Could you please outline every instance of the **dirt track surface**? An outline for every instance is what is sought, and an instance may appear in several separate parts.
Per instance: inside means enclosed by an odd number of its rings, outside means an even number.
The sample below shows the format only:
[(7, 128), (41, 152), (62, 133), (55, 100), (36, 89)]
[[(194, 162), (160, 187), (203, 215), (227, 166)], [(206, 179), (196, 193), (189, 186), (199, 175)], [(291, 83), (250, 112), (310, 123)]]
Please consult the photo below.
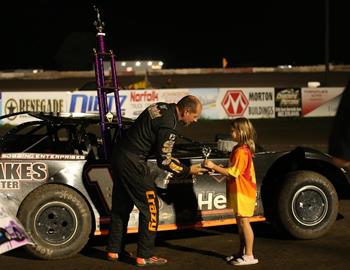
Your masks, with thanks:
[[(258, 265), (244, 267), (244, 269), (262, 269), (307, 270), (312, 269), (323, 270), (339, 270), (348, 269), (350, 262), (349, 252), (350, 248), (350, 203), (346, 201), (340, 204), (340, 215), (335, 225), (328, 234), (317, 240), (298, 240), (277, 238), (270, 225), (261, 223), (253, 223), (253, 229), (255, 233), (255, 255), (260, 261)], [(223, 269), (233, 269), (231, 265), (227, 264), (223, 258), (232, 253), (239, 242), (236, 227), (232, 226), (226, 226), (215, 228), (159, 233), (157, 241), (157, 254), (168, 258), (168, 264), (161, 267), (151, 267), (147, 269), (182, 270), (188, 270), (199, 269), (204, 270)], [(107, 239), (100, 239), (91, 243), (78, 255), (69, 259), (57, 261), (43, 261), (32, 258), (20, 249), (0, 255), (1, 269), (12, 270), (48, 270), (56, 270), (60, 269), (69, 270), (78, 270), (137, 269), (134, 265), (122, 262), (114, 263), (104, 260), (104, 251)], [(136, 249), (135, 236), (131, 236), (129, 240), (128, 249), (134, 253)]]
[[(265, 223), (253, 223), (253, 228), (255, 232), (255, 255), (260, 261), (258, 265), (244, 267), (244, 269), (268, 269), (301, 270), (318, 269), (337, 270), (348, 269), (350, 262), (349, 252), (350, 248), (350, 201), (341, 201), (338, 219), (329, 233), (319, 239), (313, 240), (303, 240), (285, 239), (277, 237), (271, 226)], [(232, 269), (232, 267), (224, 262), (223, 257), (235, 251), (239, 242), (235, 225), (206, 229), (166, 232), (158, 233), (156, 254), (168, 258), (169, 264), (156, 269), (173, 270), (188, 270), (199, 269), (203, 270), (224, 269)], [(326, 149), (329, 131), (331, 126), (331, 118), (318, 119), (312, 118), (300, 120), (292, 119), (259, 120), (253, 121), (258, 133), (260, 144), (270, 150), (289, 149), (297, 145), (312, 146), (321, 150)], [(136, 269), (134, 265), (122, 262), (112, 263), (104, 260), (106, 241), (105, 237), (91, 241), (87, 247), (78, 255), (69, 259), (57, 261), (42, 261), (31, 257), (21, 249), (16, 250), (0, 255), (0, 269), (13, 270), (38, 270), (45, 269), (56, 270), (60, 269), (71, 270), (79, 270)], [(204, 121), (184, 129), (180, 133), (199, 141), (212, 141), (217, 133), (228, 133), (229, 127), (229, 121)], [(134, 253), (136, 249), (136, 235), (130, 235), (128, 242), (128, 249)]]

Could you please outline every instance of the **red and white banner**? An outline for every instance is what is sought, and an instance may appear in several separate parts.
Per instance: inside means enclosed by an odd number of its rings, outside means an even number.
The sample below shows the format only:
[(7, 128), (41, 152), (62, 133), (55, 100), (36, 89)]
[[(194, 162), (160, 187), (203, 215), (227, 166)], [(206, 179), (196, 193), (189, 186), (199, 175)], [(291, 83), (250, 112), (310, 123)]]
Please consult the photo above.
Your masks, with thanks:
[(239, 117), (254, 118), (275, 118), (274, 88), (219, 88), (218, 102), (222, 105), (220, 106), (221, 111), (220, 118), (235, 118)]
[(345, 88), (338, 88), (329, 87), (325, 88), (302, 88), (302, 117), (327, 117), (335, 115), (339, 104), (341, 95), (344, 89)]
[(126, 90), (120, 91), (122, 96), (125, 96), (125, 100), (122, 106), (123, 117), (126, 117), (135, 119), (140, 113), (150, 105), (157, 102), (176, 103), (183, 97), (189, 94), (189, 89), (160, 89), (162, 90), (154, 89), (148, 90)]

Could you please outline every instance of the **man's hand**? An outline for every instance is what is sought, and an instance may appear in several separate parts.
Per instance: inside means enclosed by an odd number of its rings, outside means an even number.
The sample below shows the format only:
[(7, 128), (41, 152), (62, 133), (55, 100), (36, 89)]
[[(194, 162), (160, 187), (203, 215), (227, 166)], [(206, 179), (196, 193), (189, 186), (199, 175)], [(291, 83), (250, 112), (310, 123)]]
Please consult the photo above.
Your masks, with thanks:
[(200, 164), (193, 164), (192, 166), (191, 164), (190, 170), (190, 174), (197, 175), (202, 175), (204, 173), (208, 172), (208, 170), (204, 168), (202, 168)]

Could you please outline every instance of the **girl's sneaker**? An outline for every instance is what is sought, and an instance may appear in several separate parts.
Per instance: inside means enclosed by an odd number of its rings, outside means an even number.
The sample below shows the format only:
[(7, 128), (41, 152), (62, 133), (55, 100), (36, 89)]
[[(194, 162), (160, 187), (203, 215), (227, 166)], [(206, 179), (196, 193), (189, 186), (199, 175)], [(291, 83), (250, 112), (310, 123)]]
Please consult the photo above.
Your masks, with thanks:
[(144, 258), (136, 258), (136, 265), (141, 267), (145, 266), (158, 265), (162, 265), (167, 263), (167, 260), (164, 258), (162, 258), (154, 256), (146, 259)]
[(250, 256), (244, 255), (243, 256), (234, 260), (230, 261), (231, 264), (238, 266), (245, 265), (249, 265), (256, 264), (258, 263), (258, 259), (254, 258), (254, 256)]

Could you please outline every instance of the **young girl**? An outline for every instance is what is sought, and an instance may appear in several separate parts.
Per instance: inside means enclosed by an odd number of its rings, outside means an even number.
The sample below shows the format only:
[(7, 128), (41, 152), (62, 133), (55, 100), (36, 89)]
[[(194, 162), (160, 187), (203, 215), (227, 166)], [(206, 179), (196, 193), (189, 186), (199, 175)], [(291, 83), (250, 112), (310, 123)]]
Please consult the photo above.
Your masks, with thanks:
[(227, 207), (234, 210), (238, 228), (240, 240), (240, 247), (238, 252), (233, 255), (226, 258), (228, 262), (234, 265), (248, 265), (258, 263), (258, 259), (254, 258), (253, 249), (254, 234), (248, 218), (253, 216), (256, 201), (256, 182), (255, 171), (252, 156), (255, 151), (255, 145), (256, 133), (254, 128), (249, 120), (245, 118), (238, 118), (233, 120), (231, 127), (231, 134), (233, 141), (237, 142), (232, 151), (230, 157), (229, 167), (225, 168), (217, 165), (210, 160), (206, 160), (204, 164), (206, 167), (219, 173), (227, 176)]

